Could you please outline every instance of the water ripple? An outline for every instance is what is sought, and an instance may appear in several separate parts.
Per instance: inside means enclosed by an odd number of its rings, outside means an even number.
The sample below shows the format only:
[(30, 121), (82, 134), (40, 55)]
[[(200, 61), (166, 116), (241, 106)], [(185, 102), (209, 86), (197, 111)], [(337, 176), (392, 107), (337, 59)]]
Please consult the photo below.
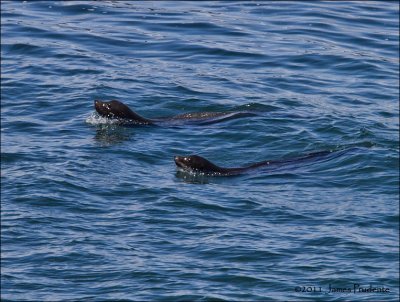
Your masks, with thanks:
[[(133, 301), (337, 301), (352, 299), (359, 301), (398, 301), (399, 211), (398, 205), (399, 161), (399, 9), (396, 2), (363, 1), (281, 2), (188, 2), (72, 1), (68, 2), (23, 1), (2, 3), (1, 140), (2, 301), (116, 300)], [(93, 99), (118, 99), (145, 117), (172, 116), (189, 112), (252, 111), (258, 116), (227, 120), (211, 125), (184, 125), (121, 127), (94, 114)], [(222, 166), (237, 167), (260, 161), (296, 157), (307, 153), (325, 150), (338, 151), (327, 160), (230, 178), (193, 175), (176, 171), (173, 155), (199, 154)], [(327, 293), (329, 286), (352, 287), (354, 283), (390, 288), (390, 293)], [(295, 292), (297, 286), (322, 288), (321, 292)]]

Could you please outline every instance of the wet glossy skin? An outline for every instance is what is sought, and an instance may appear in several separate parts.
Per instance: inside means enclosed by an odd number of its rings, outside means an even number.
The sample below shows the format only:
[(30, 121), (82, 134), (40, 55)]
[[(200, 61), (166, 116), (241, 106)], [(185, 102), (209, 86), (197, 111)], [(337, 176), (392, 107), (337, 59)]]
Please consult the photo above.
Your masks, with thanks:
[(202, 157), (197, 155), (191, 155), (189, 156), (175, 156), (174, 160), (175, 160), (176, 165), (184, 170), (185, 170), (202, 173), (223, 173), (227, 172), (227, 169), (226, 169), (219, 167)]
[(94, 100), (94, 105), (95, 109), (99, 115), (107, 118), (120, 120), (122, 124), (152, 124), (169, 125), (192, 122), (192, 123), (209, 124), (222, 121), (228, 119), (246, 116), (257, 115), (251, 112), (200, 112), (186, 113), (170, 117), (161, 117), (152, 119), (148, 119), (141, 116), (133, 111), (126, 105), (120, 101), (114, 100), (107, 102), (98, 100)]
[[(305, 162), (325, 158), (333, 152), (331, 151), (321, 151), (307, 154), (303, 156), (292, 158), (285, 159), (281, 160), (265, 161), (257, 162), (244, 167), (230, 168), (226, 168), (218, 166), (214, 164), (208, 160), (202, 157), (197, 155), (181, 156), (175, 156), (174, 160), (177, 166), (181, 169), (188, 172), (198, 173), (215, 176), (229, 176), (241, 174), (249, 172), (255, 170), (259, 168), (267, 167), (271, 166), (278, 167), (285, 165), (302, 164)], [(336, 155), (340, 155), (340, 152), (336, 152)]]

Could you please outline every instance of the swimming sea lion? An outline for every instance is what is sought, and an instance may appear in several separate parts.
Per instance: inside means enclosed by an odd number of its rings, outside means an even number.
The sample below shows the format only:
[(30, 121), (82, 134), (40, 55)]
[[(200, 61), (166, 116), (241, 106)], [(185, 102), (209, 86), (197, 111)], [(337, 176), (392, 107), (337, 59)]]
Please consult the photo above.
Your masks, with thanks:
[(211, 176), (229, 176), (241, 174), (253, 171), (254, 170), (265, 167), (270, 167), (294, 163), (301, 163), (301, 162), (319, 157), (324, 157), (332, 153), (332, 151), (322, 151), (308, 154), (304, 156), (290, 159), (279, 160), (271, 161), (264, 161), (255, 163), (244, 167), (232, 168), (225, 168), (218, 166), (206, 159), (202, 157), (197, 155), (183, 156), (175, 156), (174, 159), (177, 166), (184, 171), (195, 173), (203, 174)]
[(146, 125), (159, 124), (179, 124), (187, 122), (191, 122), (205, 124), (215, 123), (223, 120), (242, 116), (255, 115), (255, 113), (249, 112), (207, 112), (187, 113), (171, 117), (162, 117), (151, 119), (144, 118), (133, 111), (126, 105), (119, 101), (115, 100), (105, 102), (98, 100), (94, 100), (94, 107), (98, 114), (104, 117), (118, 120), (123, 125), (133, 125), (142, 124)]

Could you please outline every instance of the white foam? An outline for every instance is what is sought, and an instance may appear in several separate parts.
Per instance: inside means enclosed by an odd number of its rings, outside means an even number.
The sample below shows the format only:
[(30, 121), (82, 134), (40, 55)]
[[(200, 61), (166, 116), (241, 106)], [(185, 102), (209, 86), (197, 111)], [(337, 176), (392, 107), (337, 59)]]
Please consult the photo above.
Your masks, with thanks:
[(93, 125), (110, 125), (118, 123), (119, 121), (115, 119), (110, 119), (99, 115), (95, 112), (94, 111), (91, 115), (86, 118), (86, 123)]

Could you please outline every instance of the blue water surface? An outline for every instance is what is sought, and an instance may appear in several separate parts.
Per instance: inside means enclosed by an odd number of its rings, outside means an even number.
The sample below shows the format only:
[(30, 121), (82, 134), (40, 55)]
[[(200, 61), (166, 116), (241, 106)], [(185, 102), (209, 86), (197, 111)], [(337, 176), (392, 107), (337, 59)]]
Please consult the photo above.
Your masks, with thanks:
[[(101, 300), (158, 301), (397, 301), (399, 296), (399, 3), (395, 1), (287, 1), (199, 2), (139, 1), (1, 1), (1, 301), (97, 301)], [(177, 125), (122, 127), (95, 115), (93, 99), (118, 99), (145, 117), (171, 116), (188, 112), (251, 111), (258, 114), (207, 125)], [(340, 156), (234, 177), (210, 177), (178, 171), (173, 160), (174, 155), (198, 154), (221, 166), (238, 167), (259, 161), (286, 159), (325, 150), (339, 151)]]

